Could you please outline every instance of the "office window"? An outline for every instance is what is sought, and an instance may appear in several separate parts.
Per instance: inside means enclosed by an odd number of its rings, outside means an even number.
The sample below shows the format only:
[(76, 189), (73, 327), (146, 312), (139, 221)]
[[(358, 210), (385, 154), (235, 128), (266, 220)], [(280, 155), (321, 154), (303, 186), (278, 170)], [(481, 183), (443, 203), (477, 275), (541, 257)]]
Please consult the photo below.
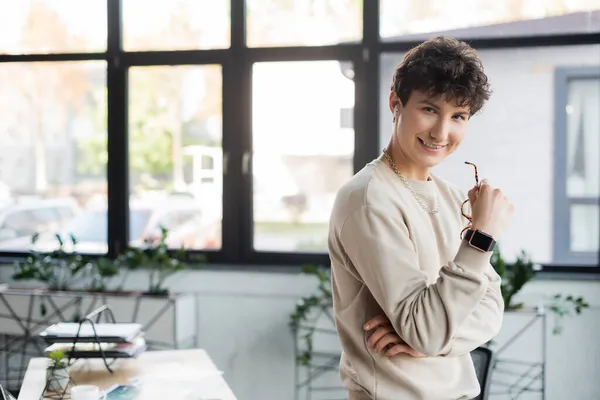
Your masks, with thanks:
[(549, 1), (527, 0), (454, 0), (451, 5), (445, 0), (380, 0), (380, 36), (387, 41), (400, 40), (420, 40), (431, 37), (434, 32), (443, 32), (448, 35), (461, 38), (486, 38), (600, 32), (600, 3), (596, 0), (569, 0)]
[(124, 47), (125, 51), (174, 50), (217, 49), (230, 47), (230, 0), (214, 0), (208, 1), (188, 0), (150, 1), (144, 0), (123, 0), (123, 25)]
[(359, 42), (362, 38), (362, 14), (363, 0), (325, 0), (317, 1), (295, 0), (291, 1), (269, 0), (247, 0), (247, 43), (249, 47), (286, 46), (313, 46), (330, 45), (348, 42)]
[(555, 197), (555, 207), (557, 216), (564, 227), (557, 226), (554, 249), (556, 259), (580, 263), (598, 263), (600, 219), (600, 114), (600, 62), (597, 68), (587, 68), (561, 69), (557, 71), (556, 90), (557, 117), (556, 122), (556, 158), (559, 160), (555, 168), (559, 180), (556, 184)]
[(0, 54), (10, 54), (96, 52), (105, 51), (107, 34), (107, 0), (21, 0), (17, 1), (3, 0), (0, 3), (0, 24), (2, 31), (0, 38)]
[(318, 61), (314, 62), (276, 62), (255, 64), (253, 70), (253, 165), (254, 249), (262, 251), (287, 252), (326, 252), (329, 214), (338, 188), (353, 175), (354, 132), (351, 119), (347, 118), (348, 110), (354, 107), (354, 81), (343, 74), (345, 64), (335, 61)]
[[(555, 183), (566, 177), (554, 168), (568, 153), (560, 154), (555, 143), (555, 70), (569, 66), (599, 68), (600, 45), (571, 46), (489, 49), (478, 50), (493, 90), (491, 97), (480, 113), (472, 117), (464, 141), (454, 154), (433, 170), (435, 174), (456, 184), (466, 193), (474, 184), (473, 169), (463, 163), (467, 160), (478, 165), (480, 178), (488, 178), (493, 186), (500, 187), (516, 206), (516, 212), (510, 226), (500, 240), (500, 249), (508, 260), (513, 260), (521, 250), (526, 250), (537, 263), (548, 263), (598, 265), (598, 161), (599, 155), (598, 104), (598, 84), (587, 79), (585, 84), (575, 80), (569, 87), (569, 105), (569, 147), (561, 150), (570, 153), (569, 168), (576, 170), (564, 185), (563, 197), (567, 192), (573, 204), (569, 218), (563, 218), (554, 206)], [(387, 145), (392, 131), (392, 116), (388, 106), (388, 97), (394, 69), (402, 59), (403, 54), (388, 53), (381, 56), (380, 113), (380, 148)], [(577, 249), (596, 252), (594, 257), (582, 259), (572, 254), (566, 258), (556, 256), (555, 231), (572, 233), (564, 239)], [(583, 120), (585, 133), (576, 133)], [(577, 152), (585, 152), (586, 158), (582, 161)], [(576, 141), (585, 134), (584, 145)], [(585, 104), (585, 111), (579, 104)], [(581, 177), (582, 169), (586, 175)]]
[[(106, 63), (97, 61), (14, 63), (0, 64), (0, 108), (3, 116), (0, 122), (0, 234), (0, 249), (4, 251), (27, 251), (30, 247), (31, 235), (40, 233), (39, 248), (47, 250), (56, 248), (57, 244), (53, 234), (78, 234), (73, 224), (77, 215), (94, 204), (106, 205)], [(105, 234), (98, 239), (98, 244), (106, 246), (107, 238)], [(81, 246), (80, 251), (91, 250)]]
[(162, 226), (169, 231), (169, 246), (176, 248), (183, 246), (190, 249), (221, 249), (222, 185), (222, 74), (220, 66), (212, 65), (196, 66), (160, 66), (131, 68), (129, 77), (129, 145), (130, 201), (130, 242), (137, 246), (145, 240), (158, 237)]

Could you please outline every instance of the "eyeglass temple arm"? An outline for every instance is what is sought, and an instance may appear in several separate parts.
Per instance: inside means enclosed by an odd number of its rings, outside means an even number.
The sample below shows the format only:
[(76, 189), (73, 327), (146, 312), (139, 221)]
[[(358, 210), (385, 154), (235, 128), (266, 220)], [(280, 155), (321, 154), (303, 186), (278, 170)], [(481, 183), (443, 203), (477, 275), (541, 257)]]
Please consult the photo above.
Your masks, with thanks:
[(478, 172), (477, 166), (473, 163), (466, 161), (465, 160), (465, 164), (467, 164), (473, 166), (475, 172), (475, 176), (476, 184), (479, 185), (479, 181)]

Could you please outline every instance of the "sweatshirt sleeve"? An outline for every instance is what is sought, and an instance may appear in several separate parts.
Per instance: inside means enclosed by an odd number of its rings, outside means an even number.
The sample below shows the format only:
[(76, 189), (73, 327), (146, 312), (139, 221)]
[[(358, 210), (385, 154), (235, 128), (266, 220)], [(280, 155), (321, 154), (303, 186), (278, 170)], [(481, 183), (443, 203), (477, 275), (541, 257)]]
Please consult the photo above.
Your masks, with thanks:
[(500, 330), (503, 321), (504, 305), (503, 298), (501, 292), (501, 277), (496, 273), (490, 264), (488, 270), (485, 274), (485, 278), (489, 280), (485, 294), (483, 298), (476, 306), (473, 311), (465, 320), (459, 328), (446, 348), (440, 354), (444, 356), (456, 356), (468, 353), (492, 339), (497, 335)]
[(395, 330), (403, 340), (415, 350), (427, 355), (434, 356), (450, 351), (452, 341), (485, 296), (489, 285), (484, 275), (485, 268), (489, 265), (491, 253), (482, 253), (462, 242), (453, 261), (443, 266), (440, 271), (440, 276), (434, 284), (427, 285), (427, 277), (420, 267), (418, 258), (409, 235), (408, 228), (400, 216), (390, 216), (389, 212), (373, 206), (362, 206), (347, 217), (339, 232), (339, 240), (349, 260), (390, 321)]

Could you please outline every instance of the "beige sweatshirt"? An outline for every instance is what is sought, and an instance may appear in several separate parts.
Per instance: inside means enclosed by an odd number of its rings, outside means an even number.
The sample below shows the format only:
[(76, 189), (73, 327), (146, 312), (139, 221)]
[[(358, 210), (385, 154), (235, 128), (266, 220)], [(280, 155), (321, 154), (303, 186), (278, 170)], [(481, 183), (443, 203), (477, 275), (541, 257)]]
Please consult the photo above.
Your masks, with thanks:
[[(339, 190), (330, 220), (329, 244), (335, 319), (343, 351), (340, 366), (342, 382), (349, 391), (349, 399), (406, 400), (445, 400), (470, 399), (479, 395), (479, 386), (469, 352), (493, 338), (500, 329), (504, 307), (500, 290), (500, 279), (489, 262), (491, 254), (479, 252), (460, 240), (460, 232), (467, 222), (460, 212), (460, 204), (466, 197), (459, 189), (434, 176), (428, 181), (408, 180), (417, 195), (430, 207), (434, 207), (437, 193), (439, 212), (435, 215), (428, 214), (389, 167), (380, 158), (368, 164)], [(410, 346), (429, 357), (417, 358), (404, 354), (391, 357), (376, 353), (367, 347), (368, 334), (362, 327), (370, 319), (383, 313), (388, 317), (399, 336)]]

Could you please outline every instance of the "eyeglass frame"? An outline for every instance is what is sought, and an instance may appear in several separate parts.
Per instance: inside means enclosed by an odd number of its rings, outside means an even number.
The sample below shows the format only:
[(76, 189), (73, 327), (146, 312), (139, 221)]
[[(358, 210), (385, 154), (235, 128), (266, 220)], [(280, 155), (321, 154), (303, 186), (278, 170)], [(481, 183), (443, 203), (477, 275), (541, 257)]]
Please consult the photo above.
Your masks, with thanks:
[[(464, 234), (468, 229), (472, 228), (472, 215), (468, 214), (464, 211), (464, 207), (469, 201), (469, 199), (467, 199), (461, 203), (461, 215), (466, 218), (469, 222), (461, 231), (460, 234), (460, 238), (462, 239), (464, 238)], [(466, 161), (465, 162), (465, 163), (474, 167), (476, 186), (479, 186), (479, 179), (477, 166), (473, 163)]]

